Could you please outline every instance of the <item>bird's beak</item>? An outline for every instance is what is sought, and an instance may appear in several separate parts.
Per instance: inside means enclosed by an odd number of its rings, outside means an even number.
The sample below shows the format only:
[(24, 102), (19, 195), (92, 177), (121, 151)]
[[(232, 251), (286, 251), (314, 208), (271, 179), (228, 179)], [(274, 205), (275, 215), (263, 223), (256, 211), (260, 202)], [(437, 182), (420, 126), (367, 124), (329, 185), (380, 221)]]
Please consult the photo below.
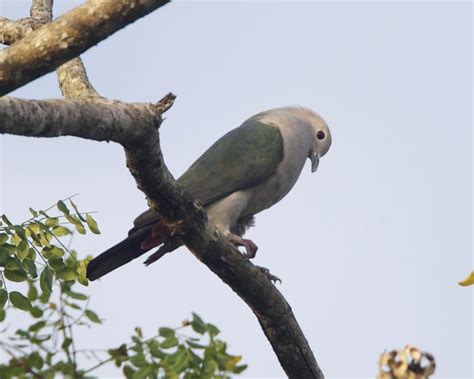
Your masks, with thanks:
[(310, 159), (311, 159), (311, 170), (313, 173), (317, 170), (319, 163), (320, 156), (318, 150), (312, 152)]

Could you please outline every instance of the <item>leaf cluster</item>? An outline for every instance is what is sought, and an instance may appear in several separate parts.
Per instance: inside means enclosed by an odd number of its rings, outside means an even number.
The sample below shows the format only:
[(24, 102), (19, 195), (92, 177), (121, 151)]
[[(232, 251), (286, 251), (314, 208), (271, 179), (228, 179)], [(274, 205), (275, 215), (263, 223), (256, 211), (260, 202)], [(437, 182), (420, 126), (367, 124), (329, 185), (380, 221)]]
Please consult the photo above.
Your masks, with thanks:
[[(135, 334), (132, 338), (132, 342), (128, 347), (123, 345), (117, 349), (109, 351), (117, 366), (122, 367), (124, 376), (131, 379), (158, 378), (176, 379), (180, 378), (189, 379), (226, 379), (231, 377), (227, 374), (238, 374), (244, 371), (247, 366), (240, 364), (241, 356), (228, 354), (227, 349), (227, 344), (216, 337), (221, 331), (213, 324), (204, 322), (197, 314), (193, 313), (191, 321), (185, 320), (180, 328), (161, 327), (158, 331), (158, 335), (149, 339), (144, 339), (140, 328), (135, 328)], [(191, 328), (195, 335), (190, 336), (179, 333), (184, 328)]]
[[(87, 286), (86, 267), (91, 258), (77, 259), (77, 253), (67, 247), (66, 238), (71, 238), (74, 232), (85, 234), (87, 230), (96, 234), (100, 233), (96, 222), (90, 213), (81, 213), (70, 197), (43, 211), (30, 210), (32, 217), (21, 224), (13, 224), (6, 215), (1, 216), (0, 227), (0, 329), (0, 351), (9, 357), (7, 362), (0, 362), (0, 378), (40, 378), (51, 379), (56, 377), (81, 378), (91, 378), (93, 371), (106, 364), (113, 363), (122, 370), (125, 377), (134, 379), (147, 378), (224, 379), (245, 370), (246, 365), (238, 365), (242, 357), (228, 354), (226, 343), (217, 338), (219, 331), (217, 327), (204, 321), (195, 313), (189, 322), (185, 320), (179, 328), (161, 327), (153, 338), (144, 338), (141, 328), (136, 327), (129, 343), (122, 344), (119, 348), (104, 350), (78, 349), (74, 335), (77, 328), (92, 327), (102, 323), (102, 319), (89, 306), (89, 297), (75, 287)], [(15, 316), (15, 310), (21, 311), (26, 318), (25, 326), (12, 331), (8, 322), (10, 318)], [(80, 367), (81, 357), (96, 361), (88, 368)], [(191, 336), (181, 333), (185, 329), (193, 332)]]

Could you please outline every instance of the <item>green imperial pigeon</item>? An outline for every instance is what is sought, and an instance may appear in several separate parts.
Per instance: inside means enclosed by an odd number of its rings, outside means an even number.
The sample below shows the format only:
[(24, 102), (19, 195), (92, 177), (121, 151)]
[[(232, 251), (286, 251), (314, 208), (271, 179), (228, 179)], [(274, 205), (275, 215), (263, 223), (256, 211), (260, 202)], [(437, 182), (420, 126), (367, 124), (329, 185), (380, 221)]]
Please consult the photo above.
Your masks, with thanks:
[[(195, 198), (199, 200), (206, 210), (210, 221), (235, 245), (245, 247), (247, 258), (254, 258), (258, 247), (250, 240), (241, 238), (247, 229), (254, 224), (254, 215), (272, 206), (282, 199), (293, 187), (301, 172), (307, 158), (310, 158), (312, 172), (316, 171), (320, 157), (326, 154), (331, 144), (331, 136), (327, 124), (318, 114), (307, 108), (295, 107), (286, 107), (268, 110), (250, 118), (237, 128), (229, 132), (212, 145), (177, 181)], [(89, 263), (86, 276), (91, 280), (95, 280), (138, 257), (156, 246), (160, 248), (144, 262), (149, 265), (167, 253), (181, 246), (181, 242), (170, 234), (159, 213), (152, 209), (149, 209), (136, 218), (127, 238), (98, 256)]]

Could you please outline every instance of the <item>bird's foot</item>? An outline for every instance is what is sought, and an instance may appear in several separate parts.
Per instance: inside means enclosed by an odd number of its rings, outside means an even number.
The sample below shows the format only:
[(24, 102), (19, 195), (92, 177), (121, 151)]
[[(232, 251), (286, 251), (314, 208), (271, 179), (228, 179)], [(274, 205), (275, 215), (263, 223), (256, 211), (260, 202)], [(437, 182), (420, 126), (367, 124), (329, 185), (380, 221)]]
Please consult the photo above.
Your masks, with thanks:
[(234, 234), (230, 233), (227, 236), (228, 240), (234, 244), (236, 246), (242, 246), (246, 249), (246, 253), (244, 254), (247, 259), (251, 259), (255, 257), (258, 249), (258, 247), (253, 241), (246, 239), (244, 239)]
[(282, 280), (278, 277), (272, 274), (271, 273), (269, 269), (261, 266), (255, 265), (255, 267), (261, 271), (269, 280), (275, 284), (278, 282), (282, 283)]

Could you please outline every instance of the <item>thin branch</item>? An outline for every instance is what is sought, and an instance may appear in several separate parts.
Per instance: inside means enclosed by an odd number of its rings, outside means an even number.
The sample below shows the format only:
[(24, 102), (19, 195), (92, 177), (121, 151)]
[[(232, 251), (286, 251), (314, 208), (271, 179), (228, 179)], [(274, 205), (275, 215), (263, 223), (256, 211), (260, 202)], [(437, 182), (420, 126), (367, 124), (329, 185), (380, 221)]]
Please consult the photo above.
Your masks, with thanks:
[(0, 97), (53, 70), (60, 65), (79, 55), (120, 29), (169, 2), (169, 0), (128, 0), (98, 1), (90, 0), (84, 4), (73, 9), (50, 23), (31, 33), (7, 49), (0, 51)]
[(47, 23), (51, 21), (53, 16), (52, 15), (53, 0), (32, 0), (32, 4), (30, 10), (30, 14), (31, 18), (35, 19), (43, 23)]
[(61, 91), (65, 98), (88, 100), (101, 97), (90, 82), (83, 64), (81, 58), (75, 58), (62, 65), (56, 70)]

